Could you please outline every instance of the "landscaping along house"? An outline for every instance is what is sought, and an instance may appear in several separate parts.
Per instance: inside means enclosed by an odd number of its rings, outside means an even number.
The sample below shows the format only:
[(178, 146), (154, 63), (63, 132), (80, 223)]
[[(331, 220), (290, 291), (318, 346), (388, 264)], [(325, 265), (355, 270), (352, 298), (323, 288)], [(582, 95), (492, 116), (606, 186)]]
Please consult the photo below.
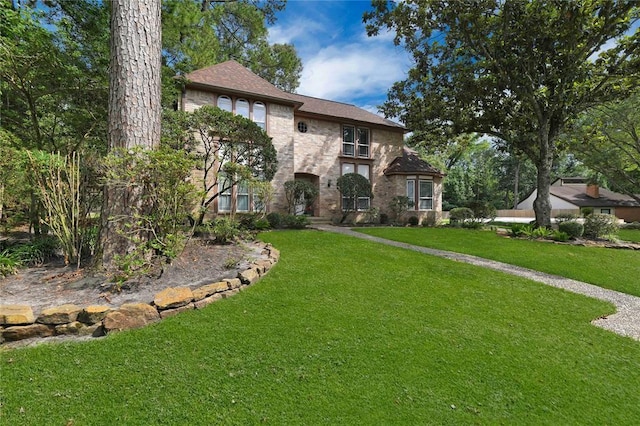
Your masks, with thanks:
[[(348, 173), (357, 173), (370, 180), (374, 197), (357, 199), (356, 214), (363, 219), (373, 208), (382, 213), (388, 213), (390, 203), (395, 196), (407, 196), (414, 203), (408, 216), (416, 216), (422, 220), (437, 221), (441, 216), (442, 182), (443, 174), (418, 157), (417, 153), (404, 147), (403, 137), (407, 130), (403, 126), (353, 105), (284, 92), (235, 61), (228, 61), (187, 74), (179, 104), (181, 110), (191, 112), (202, 106), (211, 105), (251, 119), (264, 129), (271, 138), (277, 151), (278, 169), (272, 182), (275, 192), (274, 200), (265, 208), (270, 212), (287, 212), (287, 202), (284, 189), (284, 182), (295, 180), (308, 181), (318, 189), (318, 198), (307, 208), (296, 211), (313, 217), (334, 220), (342, 216), (342, 210), (355, 210), (344, 205), (336, 184), (339, 177)], [(252, 212), (260, 205), (245, 186), (237, 185), (227, 195), (232, 202), (216, 200), (210, 207), (210, 215), (232, 212)]]

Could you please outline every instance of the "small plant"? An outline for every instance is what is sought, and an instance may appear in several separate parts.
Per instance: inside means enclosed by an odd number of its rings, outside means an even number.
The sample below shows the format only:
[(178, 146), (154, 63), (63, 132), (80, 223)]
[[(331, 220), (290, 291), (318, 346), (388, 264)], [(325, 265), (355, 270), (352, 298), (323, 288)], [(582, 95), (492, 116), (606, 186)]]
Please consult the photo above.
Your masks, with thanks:
[(396, 196), (390, 201), (388, 208), (392, 211), (394, 215), (394, 219), (396, 223), (399, 223), (403, 215), (408, 209), (413, 208), (415, 204), (412, 200), (405, 196)]
[(552, 237), (554, 232), (554, 231), (548, 228), (544, 227), (538, 227), (532, 230), (530, 237), (528, 238), (539, 239), (548, 239)]
[(226, 259), (223, 265), (224, 268), (230, 270), (228, 269), (232, 269), (236, 268), (239, 262), (239, 260), (233, 257), (229, 257), (231, 258)]
[(220, 244), (227, 244), (232, 240), (239, 235), (238, 223), (234, 220), (228, 217), (219, 217), (214, 221), (212, 229), (213, 233), (215, 237), (215, 241)]
[(584, 227), (582, 223), (575, 221), (565, 221), (558, 224), (558, 230), (567, 234), (571, 238), (578, 238), (582, 236), (584, 232)]
[(4, 277), (8, 275), (12, 275), (17, 273), (18, 268), (22, 267), (22, 263), (18, 257), (13, 253), (8, 250), (3, 250), (0, 254), (0, 275)]
[(619, 229), (618, 220), (614, 215), (593, 213), (585, 218), (584, 229), (584, 236), (591, 238), (602, 238), (608, 235), (616, 234)]
[(375, 223), (378, 221), (380, 214), (379, 208), (375, 207), (372, 207), (366, 211), (365, 214), (365, 222), (368, 223)]
[(569, 240), (570, 236), (565, 232), (561, 232), (563, 231), (555, 230), (557, 231), (553, 231), (552, 239), (555, 241), (561, 242), (565, 242)]
[(409, 225), (413, 226), (417, 226), (419, 223), (419, 218), (416, 216), (410, 216), (408, 219), (408, 221)]

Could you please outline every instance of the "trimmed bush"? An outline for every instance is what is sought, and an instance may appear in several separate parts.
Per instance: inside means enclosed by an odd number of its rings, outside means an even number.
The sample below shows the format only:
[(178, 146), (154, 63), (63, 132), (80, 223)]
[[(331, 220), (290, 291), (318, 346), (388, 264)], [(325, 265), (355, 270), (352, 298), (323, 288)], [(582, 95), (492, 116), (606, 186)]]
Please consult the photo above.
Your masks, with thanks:
[(465, 222), (474, 219), (474, 213), (471, 209), (464, 207), (460, 207), (450, 210), (450, 221), (451, 225), (458, 226)]
[(561, 222), (558, 226), (558, 230), (567, 234), (571, 238), (578, 238), (582, 236), (584, 232), (584, 225), (576, 221), (567, 221), (565, 222)]
[(614, 215), (593, 213), (585, 218), (584, 229), (584, 236), (591, 238), (601, 238), (608, 235), (616, 234), (619, 228), (618, 219)]
[(303, 229), (309, 224), (309, 220), (307, 216), (301, 215), (283, 215), (283, 224), (285, 228), (296, 229)]
[(282, 227), (283, 220), (281, 214), (277, 212), (272, 212), (268, 214), (267, 214), (266, 218), (269, 224), (273, 229), (277, 229)]
[(419, 218), (416, 216), (410, 216), (408, 219), (408, 221), (409, 225), (413, 226), (417, 226), (419, 223)]

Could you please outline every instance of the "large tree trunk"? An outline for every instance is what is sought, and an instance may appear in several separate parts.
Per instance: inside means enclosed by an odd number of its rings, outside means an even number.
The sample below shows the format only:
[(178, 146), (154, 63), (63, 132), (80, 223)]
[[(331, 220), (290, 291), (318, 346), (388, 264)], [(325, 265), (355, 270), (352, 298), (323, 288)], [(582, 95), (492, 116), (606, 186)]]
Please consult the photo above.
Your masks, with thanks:
[(536, 162), (537, 174), (537, 196), (533, 204), (536, 220), (537, 227), (551, 227), (551, 206), (550, 197), (551, 171), (554, 155), (554, 149), (549, 139), (548, 132), (545, 126), (541, 126), (542, 130), (538, 141), (539, 157)]
[[(111, 41), (108, 137), (109, 149), (141, 146), (150, 149), (157, 147), (160, 141), (161, 107), (161, 0), (111, 0)], [(126, 226), (132, 219), (131, 215), (141, 207), (142, 191), (133, 181), (130, 187), (120, 187), (105, 185), (100, 239), (102, 252), (102, 265), (107, 269), (114, 269), (114, 255), (130, 253), (140, 241), (135, 242), (125, 236)]]

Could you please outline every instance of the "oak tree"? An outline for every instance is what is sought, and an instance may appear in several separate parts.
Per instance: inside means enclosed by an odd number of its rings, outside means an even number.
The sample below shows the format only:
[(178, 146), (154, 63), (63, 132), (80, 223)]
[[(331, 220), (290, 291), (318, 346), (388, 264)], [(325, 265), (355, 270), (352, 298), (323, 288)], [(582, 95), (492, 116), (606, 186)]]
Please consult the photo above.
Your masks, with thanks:
[(438, 0), (410, 0), (394, 3), (383, 0), (374, 0), (374, 10), (365, 14), (369, 34), (374, 35), (385, 29), (395, 31), (395, 42), (404, 45), (415, 61), (406, 79), (393, 84), (383, 109), (386, 115), (400, 117), (409, 128), (427, 140), (447, 140), (460, 133), (476, 132), (500, 138), (516, 152), (525, 154), (537, 168), (537, 197), (534, 203), (537, 225), (549, 226), (551, 209), (549, 194), (552, 164), (558, 153), (559, 136), (567, 124), (581, 112), (595, 105), (627, 95), (630, 88), (637, 84), (639, 32), (627, 36), (640, 12), (636, 2), (616, 1), (563, 1), (486, 0), (445, 2)]

